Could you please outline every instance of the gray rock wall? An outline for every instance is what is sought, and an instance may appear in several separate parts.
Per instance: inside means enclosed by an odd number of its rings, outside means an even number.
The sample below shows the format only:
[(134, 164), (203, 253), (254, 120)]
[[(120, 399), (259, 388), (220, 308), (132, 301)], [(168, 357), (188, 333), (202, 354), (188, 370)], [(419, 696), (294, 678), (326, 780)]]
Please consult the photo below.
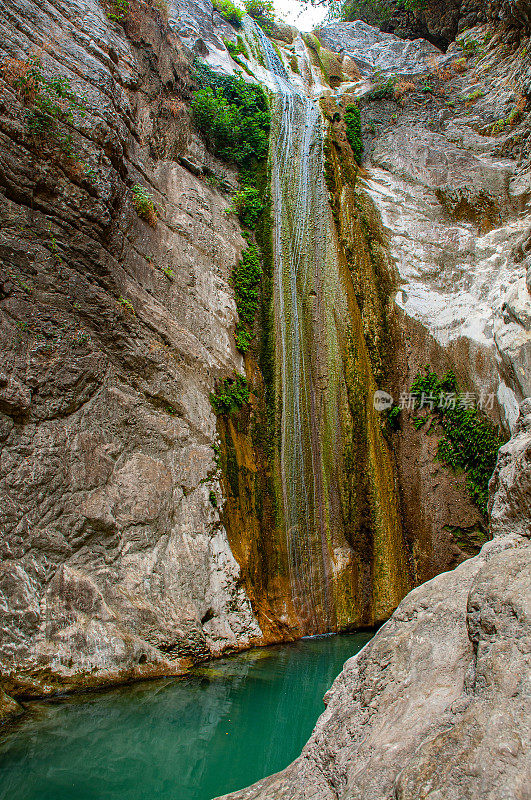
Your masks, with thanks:
[[(125, 29), (107, 18), (106, 7), (95, 0), (50, 2), (4, 2), (0, 17), (1, 94), (0, 99), (0, 343), (0, 435), (1, 441), (0, 518), (0, 668), (6, 689), (27, 694), (53, 691), (57, 684), (83, 687), (133, 677), (180, 671), (193, 658), (247, 645), (261, 636), (212, 496), (222, 502), (214, 450), (217, 423), (208, 399), (216, 379), (243, 370), (233, 339), (236, 310), (228, 277), (245, 243), (234, 219), (225, 213), (231, 199), (213, 185), (234, 185), (234, 174), (207, 154), (192, 132), (187, 105), (186, 63), (182, 46), (158, 14), (139, 7)], [(33, 137), (24, 116), (32, 104), (24, 103), (16, 84), (32, 53), (41, 60), (45, 78), (67, 78), (87, 110), (62, 128), (73, 136), (71, 156), (62, 150), (52, 129)], [(134, 210), (132, 188), (138, 183), (152, 193), (157, 212), (155, 227), (142, 220)], [(205, 167), (218, 178), (206, 181)]]

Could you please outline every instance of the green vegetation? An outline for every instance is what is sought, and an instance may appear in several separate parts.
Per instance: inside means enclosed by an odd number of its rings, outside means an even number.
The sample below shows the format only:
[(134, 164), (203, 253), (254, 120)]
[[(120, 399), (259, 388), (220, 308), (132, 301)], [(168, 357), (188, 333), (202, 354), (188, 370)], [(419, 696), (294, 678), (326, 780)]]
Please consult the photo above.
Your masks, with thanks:
[[(242, 224), (248, 228), (254, 229), (262, 218), (266, 207), (263, 197), (266, 190), (267, 176), (264, 171), (269, 145), (270, 111), (266, 95), (261, 87), (248, 84), (240, 78), (215, 74), (207, 65), (196, 60), (195, 67), (195, 79), (200, 88), (195, 94), (192, 103), (197, 124), (215, 154), (238, 165), (241, 188), (234, 197), (229, 211), (237, 214)], [(262, 270), (259, 249), (255, 243), (243, 251), (241, 260), (234, 270), (232, 276), (239, 319), (235, 332), (236, 346), (242, 352), (249, 350), (253, 337), (253, 330), (256, 314), (260, 303)], [(235, 44), (231, 43), (230, 51), (235, 53)], [(261, 231), (256, 234), (263, 238)]]
[(245, 13), (242, 9), (229, 0), (213, 0), (213, 9), (219, 12), (222, 17), (235, 27), (240, 27)]
[(244, 0), (244, 6), (246, 11), (264, 31), (267, 33), (271, 32), (272, 28), (276, 21), (275, 14), (274, 4), (273, 0)]
[(391, 430), (395, 431), (399, 430), (400, 426), (400, 417), (401, 409), (399, 405), (393, 405), (387, 412), (387, 422)]
[(195, 120), (214, 153), (223, 159), (237, 164), (241, 167), (250, 167), (255, 159), (262, 159), (267, 155), (269, 142), (270, 114), (268, 102), (263, 89), (259, 86), (248, 84), (240, 77), (217, 75), (205, 64), (196, 59), (194, 78), (200, 88), (195, 92), (192, 102)]
[(218, 504), (217, 503), (217, 498), (216, 494), (214, 490), (210, 490), (209, 495), (209, 500), (211, 504), (214, 508), (217, 508)]
[(254, 228), (260, 216), (264, 209), (264, 205), (258, 190), (252, 186), (248, 186), (235, 194), (228, 212), (236, 213), (242, 224), (249, 228)]
[(132, 189), (133, 199), (133, 205), (138, 215), (153, 227), (156, 227), (157, 216), (152, 195), (147, 189), (140, 184), (135, 184)]
[[(462, 402), (455, 375), (451, 370), (440, 378), (426, 366), (425, 375), (418, 374), (411, 388), (411, 394), (423, 401), (433, 400), (433, 413), (437, 415), (444, 431), (444, 437), (439, 441), (437, 455), (438, 460), (455, 470), (464, 470), (467, 474), (467, 485), (472, 499), (482, 512), (486, 515), (488, 495), (488, 484), (496, 463), (498, 449), (503, 443), (498, 431), (491, 421), (474, 407)], [(455, 398), (455, 403), (447, 403), (449, 396)], [(446, 402), (439, 402), (445, 396)]]
[(252, 330), (260, 299), (260, 284), (263, 272), (260, 261), (260, 253), (257, 245), (251, 245), (243, 251), (241, 260), (234, 270), (232, 276), (236, 302), (239, 318), (239, 322), (236, 329), (236, 343), (239, 350), (244, 353), (249, 349), (252, 338)]
[(249, 402), (250, 393), (248, 383), (246, 378), (236, 374), (234, 378), (226, 378), (219, 386), (217, 391), (211, 393), (210, 400), (216, 414), (233, 414), (240, 410), (245, 404)]
[(465, 102), (470, 103), (472, 103), (481, 98), (485, 96), (485, 92), (481, 90), (476, 90), (464, 98)]
[(107, 14), (108, 18), (114, 21), (119, 22), (123, 21), (126, 17), (128, 13), (129, 9), (129, 0), (111, 0), (110, 3), (111, 11)]
[(340, 19), (348, 21), (356, 19), (361, 19), (371, 24), (379, 24), (388, 20), (396, 9), (402, 8), (408, 11), (417, 11), (425, 9), (427, 5), (427, 0), (397, 0), (393, 4), (386, 0), (332, 0), (331, 7), (329, 14), (330, 19)]
[(28, 58), (27, 62), (20, 62), (19, 74), (13, 85), (28, 106), (25, 115), (25, 122), (28, 132), (34, 136), (48, 136), (54, 139), (65, 153), (72, 154), (72, 137), (61, 130), (58, 123), (71, 124), (74, 120), (74, 111), (80, 116), (84, 116), (84, 106), (78, 96), (73, 90), (68, 79), (58, 76), (47, 78), (43, 73), (41, 60), (34, 55)]
[(237, 42), (224, 38), (223, 40), (226, 47), (231, 56), (234, 57), (239, 55), (243, 55), (247, 60), (249, 57), (249, 53), (246, 46), (242, 36), (238, 34), (237, 38)]
[(307, 32), (302, 32), (302, 36), (303, 40), (307, 47), (314, 50), (318, 55), (321, 48), (321, 44), (318, 38), (313, 33)]
[(128, 311), (133, 314), (135, 313), (134, 308), (131, 302), (127, 299), (122, 296), (121, 295), (118, 299), (119, 304)]
[(345, 120), (347, 138), (352, 149), (354, 157), (357, 163), (360, 164), (364, 148), (362, 140), (360, 108), (356, 105), (350, 105), (346, 107), (344, 118)]
[(370, 100), (395, 99), (395, 89), (399, 81), (399, 77), (396, 75), (391, 75), (387, 80), (381, 79), (373, 90), (367, 95), (367, 99)]
[(495, 135), (501, 132), (506, 128), (510, 128), (520, 120), (527, 105), (526, 99), (521, 94), (519, 99), (507, 117), (500, 119), (493, 124), (490, 129), (491, 135)]

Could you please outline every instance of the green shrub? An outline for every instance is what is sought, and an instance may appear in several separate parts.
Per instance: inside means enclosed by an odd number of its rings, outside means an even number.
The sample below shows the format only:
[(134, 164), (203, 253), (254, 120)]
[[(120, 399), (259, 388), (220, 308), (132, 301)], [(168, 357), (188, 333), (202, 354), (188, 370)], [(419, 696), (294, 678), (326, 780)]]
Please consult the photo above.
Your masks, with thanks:
[(232, 279), (235, 292), (235, 297), (240, 321), (249, 326), (253, 325), (260, 296), (260, 283), (262, 272), (258, 247), (253, 244), (243, 251), (241, 260), (233, 272)]
[(243, 17), (245, 12), (229, 0), (213, 0), (213, 8), (219, 12), (222, 17), (235, 27), (240, 27), (242, 23)]
[(195, 92), (192, 104), (195, 121), (214, 153), (225, 160), (233, 162), (241, 166), (250, 166), (254, 159), (262, 159), (267, 155), (269, 143), (270, 113), (267, 99), (262, 87), (246, 83), (241, 77), (218, 75), (203, 63), (196, 60), (194, 78), (200, 88)]
[(109, 19), (114, 21), (119, 22), (123, 21), (126, 17), (128, 13), (129, 9), (129, 0), (110, 0), (109, 6), (110, 4), (111, 9), (107, 15)]
[(139, 184), (135, 184), (132, 189), (133, 199), (133, 205), (138, 215), (153, 227), (156, 227), (157, 217), (152, 195), (146, 188)]
[(387, 421), (390, 428), (394, 431), (398, 431), (400, 428), (400, 417), (401, 409), (399, 405), (393, 405), (387, 412)]
[(235, 334), (237, 348), (242, 352), (248, 352), (253, 336), (252, 331), (260, 299), (260, 284), (263, 273), (260, 261), (260, 253), (258, 247), (253, 244), (242, 252), (242, 258), (233, 271), (232, 280), (235, 292), (235, 297), (239, 320)]
[(250, 392), (246, 378), (237, 374), (234, 378), (226, 378), (219, 386), (217, 391), (211, 393), (210, 400), (216, 414), (231, 414), (235, 413), (241, 409), (243, 405), (249, 402)]
[(249, 350), (252, 340), (254, 337), (252, 332), (250, 329), (240, 322), (238, 322), (235, 332), (235, 336), (236, 346), (239, 351), (243, 353), (247, 352)]
[(238, 35), (237, 38), (237, 42), (224, 38), (223, 40), (225, 45), (231, 56), (235, 56), (242, 55), (246, 58), (249, 58), (249, 54), (244, 42), (242, 36)]
[(25, 122), (28, 132), (34, 136), (51, 136), (67, 154), (72, 152), (72, 137), (64, 132), (58, 127), (58, 123), (72, 123), (74, 119), (74, 111), (80, 116), (84, 116), (84, 106), (78, 96), (73, 90), (68, 79), (58, 76), (47, 78), (42, 71), (42, 61), (33, 54), (20, 68), (19, 76), (13, 81), (13, 86), (17, 90), (28, 107), (25, 112)]
[(244, 6), (246, 11), (266, 33), (271, 32), (272, 28), (276, 21), (274, 5), (273, 0), (244, 0)]
[(424, 375), (418, 375), (411, 387), (411, 394), (420, 399), (430, 397), (439, 398), (441, 394), (456, 394), (457, 400), (454, 407), (448, 405), (441, 408), (436, 404), (433, 410), (438, 417), (444, 430), (444, 437), (439, 441), (437, 455), (438, 460), (455, 470), (461, 469), (467, 473), (467, 485), (472, 499), (482, 512), (486, 515), (488, 495), (488, 485), (496, 463), (498, 451), (503, 442), (497, 429), (489, 419), (474, 406), (470, 407), (459, 402), (459, 390), (455, 376), (452, 371), (447, 372), (441, 379), (427, 367)]
[(260, 193), (256, 188), (250, 186), (239, 191), (233, 198), (229, 211), (237, 214), (240, 221), (247, 227), (254, 228), (264, 208)]
[(392, 75), (387, 80), (381, 79), (373, 90), (367, 95), (367, 99), (370, 100), (395, 99), (395, 89), (400, 78), (396, 75)]
[(359, 107), (355, 105), (350, 105), (346, 108), (344, 117), (345, 121), (347, 138), (352, 149), (355, 160), (359, 164), (361, 160), (364, 148), (362, 140), (361, 125), (361, 116)]

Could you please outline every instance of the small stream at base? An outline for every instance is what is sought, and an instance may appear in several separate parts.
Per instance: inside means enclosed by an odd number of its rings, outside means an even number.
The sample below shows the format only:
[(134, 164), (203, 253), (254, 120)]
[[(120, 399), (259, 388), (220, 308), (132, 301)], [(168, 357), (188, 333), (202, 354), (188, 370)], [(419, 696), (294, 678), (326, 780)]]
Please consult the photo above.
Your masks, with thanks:
[(348, 658), (358, 652), (371, 637), (368, 632), (351, 635), (317, 637), (286, 645), (259, 649), (209, 663), (187, 679), (170, 679), (133, 685), (103, 693), (32, 704), (30, 712), (12, 731), (0, 736), (0, 799), (18, 800), (170, 800), (206, 800), (243, 787), (281, 769), (298, 756), (324, 707), (321, 699)]

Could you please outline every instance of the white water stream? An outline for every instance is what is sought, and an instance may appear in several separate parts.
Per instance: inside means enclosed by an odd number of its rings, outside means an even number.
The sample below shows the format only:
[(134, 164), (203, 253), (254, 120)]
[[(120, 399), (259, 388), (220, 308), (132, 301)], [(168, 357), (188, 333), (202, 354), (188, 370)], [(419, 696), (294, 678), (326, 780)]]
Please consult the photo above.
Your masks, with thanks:
[[(331, 236), (327, 198), (323, 172), (323, 125), (318, 103), (289, 79), (287, 72), (269, 40), (258, 27), (254, 26), (255, 41), (259, 44), (264, 62), (274, 81), (270, 159), (274, 228), (273, 239), (275, 259), (274, 294), (277, 341), (277, 379), (281, 410), (280, 433), (280, 462), (284, 523), (286, 533), (294, 604), (301, 618), (314, 632), (331, 628), (333, 621), (333, 604), (330, 597), (330, 558), (328, 554), (328, 485), (323, 447), (323, 417), (337, 429), (337, 412), (324, 398), (329, 384), (329, 371), (316, 369), (322, 355), (327, 360), (328, 343), (322, 333), (327, 311), (323, 295), (322, 272), (330, 253)], [(302, 71), (311, 76), (311, 66), (306, 62)], [(299, 51), (307, 54), (301, 39)]]

